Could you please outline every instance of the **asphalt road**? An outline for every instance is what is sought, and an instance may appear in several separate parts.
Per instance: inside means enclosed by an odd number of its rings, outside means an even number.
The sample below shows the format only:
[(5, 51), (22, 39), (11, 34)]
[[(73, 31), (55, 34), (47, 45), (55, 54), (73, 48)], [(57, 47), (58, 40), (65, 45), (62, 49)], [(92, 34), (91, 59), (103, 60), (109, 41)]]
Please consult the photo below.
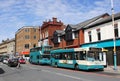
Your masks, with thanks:
[(21, 65), (22, 67), (18, 69), (15, 67), (8, 67), (7, 65), (3, 64), (0, 63), (0, 81), (120, 81), (120, 75), (118, 74), (111, 73), (98, 71), (88, 71), (90, 72), (82, 71), (77, 71), (69, 69), (58, 68), (54, 68), (49, 66), (43, 66), (37, 65), (25, 64)]

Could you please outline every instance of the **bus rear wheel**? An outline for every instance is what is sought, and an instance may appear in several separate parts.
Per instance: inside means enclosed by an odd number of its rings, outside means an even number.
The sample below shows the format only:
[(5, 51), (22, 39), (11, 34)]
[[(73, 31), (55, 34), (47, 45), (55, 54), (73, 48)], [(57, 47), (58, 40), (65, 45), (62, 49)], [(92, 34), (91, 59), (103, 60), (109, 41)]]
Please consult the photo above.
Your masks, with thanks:
[(77, 63), (75, 66), (75, 70), (79, 70), (79, 67)]
[(58, 66), (56, 62), (55, 65), (56, 69)]

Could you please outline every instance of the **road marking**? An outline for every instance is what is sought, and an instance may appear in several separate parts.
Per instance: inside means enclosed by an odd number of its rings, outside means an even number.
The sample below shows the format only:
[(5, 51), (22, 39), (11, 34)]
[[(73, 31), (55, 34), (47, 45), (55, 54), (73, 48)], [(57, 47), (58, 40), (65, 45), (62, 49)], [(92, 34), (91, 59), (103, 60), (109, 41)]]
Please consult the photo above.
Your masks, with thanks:
[[(65, 74), (61, 73), (54, 72), (47, 70), (42, 70), (40, 71), (51, 73), (61, 76), (68, 77), (74, 79), (86, 81), (91, 81), (93, 80), (89, 80), (77, 77)], [(39, 68), (32, 67), (26, 66), (25, 67), (32, 69), (38, 70)]]
[(61, 73), (54, 72), (47, 70), (41, 70), (45, 72), (53, 73), (57, 75), (58, 75), (71, 78), (74, 79), (85, 81), (93, 81), (91, 80), (85, 79), (73, 76)]
[[(75, 76), (72, 76), (65, 74), (54, 72), (48, 70), (44, 70), (42, 69), (41, 71), (52, 73), (62, 76), (63, 76), (75, 79), (79, 80), (88, 81), (92, 81), (90, 80), (83, 79)], [(101, 74), (88, 72), (81, 72), (83, 73), (87, 74), (85, 73), (90, 74), (94, 74), (100, 76), (104, 76), (107, 77), (105, 76), (109, 77), (120, 78), (119, 76), (110, 76), (105, 74)], [(79, 73), (80, 72), (82, 71), (78, 71), (66, 69), (61, 68), (63, 69), (59, 68), (55, 68), (57, 69), (70, 71), (74, 71)], [(39, 70), (39, 68), (32, 67), (26, 66), (25, 67), (32, 69)]]

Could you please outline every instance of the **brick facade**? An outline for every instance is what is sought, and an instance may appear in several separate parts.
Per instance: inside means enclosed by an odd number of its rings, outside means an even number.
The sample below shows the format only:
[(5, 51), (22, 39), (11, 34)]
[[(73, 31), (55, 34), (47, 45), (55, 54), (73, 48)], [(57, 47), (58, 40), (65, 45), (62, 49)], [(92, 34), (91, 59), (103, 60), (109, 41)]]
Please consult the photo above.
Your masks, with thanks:
[(48, 21), (44, 22), (43, 23), (40, 30), (41, 30), (41, 37), (40, 41), (42, 41), (42, 45), (47, 45), (45, 44), (49, 45), (53, 45), (51, 40), (51, 36), (52, 37), (55, 30), (63, 30), (64, 28), (64, 26), (62, 22), (61, 21), (57, 21), (57, 18), (53, 18), (52, 21), (50, 20), (47, 22)]
[(16, 43), (16, 50), (15, 48), (16, 52), (17, 53), (21, 54), (25, 53), (29, 53), (30, 48), (32, 48), (38, 46), (38, 41), (40, 37), (39, 32), (39, 27), (35, 27), (32, 26), (28, 27), (23, 27), (17, 31), (15, 35)]

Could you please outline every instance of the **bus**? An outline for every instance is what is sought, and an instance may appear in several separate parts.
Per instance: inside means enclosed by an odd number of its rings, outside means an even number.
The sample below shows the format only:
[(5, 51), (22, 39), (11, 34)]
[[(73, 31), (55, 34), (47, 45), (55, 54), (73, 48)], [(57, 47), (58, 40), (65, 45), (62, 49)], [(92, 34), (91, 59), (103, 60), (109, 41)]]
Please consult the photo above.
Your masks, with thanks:
[(50, 46), (42, 46), (40, 47), (31, 48), (30, 51), (30, 60), (29, 58), (30, 63), (37, 64), (50, 64), (50, 51), (52, 47)]
[(40, 56), (40, 58), (39, 63), (43, 65), (43, 64), (46, 65), (50, 65), (51, 64), (50, 61), (50, 54), (44, 54)]
[(77, 70), (89, 70), (93, 69), (104, 70), (104, 66), (103, 63), (104, 65), (103, 61), (104, 63), (103, 58), (103, 53), (102, 48), (71, 48), (69, 49), (64, 49), (52, 50), (51, 53), (51, 66), (58, 67), (69, 68)]

